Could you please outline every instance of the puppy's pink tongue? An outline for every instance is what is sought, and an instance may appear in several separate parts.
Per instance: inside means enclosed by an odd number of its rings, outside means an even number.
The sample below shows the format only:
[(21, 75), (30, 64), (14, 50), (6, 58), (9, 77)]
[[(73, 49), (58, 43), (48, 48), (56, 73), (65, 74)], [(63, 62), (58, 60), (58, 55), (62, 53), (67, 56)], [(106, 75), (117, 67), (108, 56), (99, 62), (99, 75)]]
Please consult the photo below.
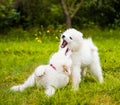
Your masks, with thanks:
[(66, 55), (70, 49), (68, 48), (67, 47), (65, 54)]

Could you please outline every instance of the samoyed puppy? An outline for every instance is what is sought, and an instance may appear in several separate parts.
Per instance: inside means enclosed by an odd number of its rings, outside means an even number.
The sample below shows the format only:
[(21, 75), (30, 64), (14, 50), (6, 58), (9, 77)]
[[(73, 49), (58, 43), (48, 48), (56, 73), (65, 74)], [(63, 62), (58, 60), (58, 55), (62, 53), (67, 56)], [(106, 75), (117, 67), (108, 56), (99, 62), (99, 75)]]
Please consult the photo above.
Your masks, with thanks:
[(98, 49), (93, 43), (91, 39), (92, 38), (84, 39), (83, 38), (83, 34), (75, 29), (73, 28), (69, 28), (71, 29), (68, 29), (64, 32), (61, 34), (60, 44), (59, 48), (61, 49), (67, 46), (70, 50), (71, 48), (72, 54), (71, 56), (72, 60), (72, 70), (71, 68), (72, 78), (73, 88), (76, 90), (80, 89), (79, 88), (79, 84), (81, 81), (81, 76), (84, 75), (85, 75), (85, 69), (87, 68), (90, 72), (92, 74), (98, 79), (101, 84), (103, 81), (102, 70), (100, 64), (99, 56), (98, 53)]
[(50, 96), (54, 94), (56, 89), (61, 88), (67, 85), (69, 81), (69, 75), (71, 74), (71, 70), (70, 70), (72, 65), (72, 61), (70, 56), (71, 54), (71, 50), (67, 48), (62, 49), (64, 50), (60, 50), (52, 55), (51, 57), (48, 65), (44, 65), (38, 66), (35, 70), (23, 84), (15, 86), (12, 87), (11, 90), (16, 91), (22, 91), (26, 88), (29, 87), (33, 87), (35, 85), (39, 86), (43, 86), (45, 89), (45, 94), (48, 96)]

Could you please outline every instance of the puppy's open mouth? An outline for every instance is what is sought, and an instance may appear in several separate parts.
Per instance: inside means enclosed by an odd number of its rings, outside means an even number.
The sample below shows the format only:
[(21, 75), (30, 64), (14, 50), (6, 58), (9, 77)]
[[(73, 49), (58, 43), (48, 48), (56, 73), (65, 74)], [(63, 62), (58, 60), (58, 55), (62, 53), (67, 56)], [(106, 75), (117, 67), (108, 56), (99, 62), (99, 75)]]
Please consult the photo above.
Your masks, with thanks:
[(69, 43), (67, 41), (63, 39), (63, 41), (61, 45), (61, 48), (63, 48)]

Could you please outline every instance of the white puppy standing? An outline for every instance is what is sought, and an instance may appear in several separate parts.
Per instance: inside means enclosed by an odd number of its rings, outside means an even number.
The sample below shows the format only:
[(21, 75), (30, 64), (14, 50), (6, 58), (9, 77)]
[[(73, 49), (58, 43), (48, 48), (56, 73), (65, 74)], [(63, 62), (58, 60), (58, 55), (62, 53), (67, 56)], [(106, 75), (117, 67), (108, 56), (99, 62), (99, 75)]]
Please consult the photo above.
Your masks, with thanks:
[(99, 81), (101, 84), (103, 81), (102, 70), (100, 64), (99, 58), (98, 51), (97, 47), (95, 46), (90, 38), (88, 39), (83, 39), (83, 34), (80, 32), (72, 28), (69, 29), (62, 33), (61, 38), (60, 45), (60, 49), (61, 49), (67, 46), (69, 48), (72, 50), (72, 56), (71, 54), (72, 60), (72, 78), (73, 88), (76, 90), (80, 89), (79, 88), (79, 84), (81, 81), (81, 75), (83, 75), (86, 68), (88, 68), (91, 74), (93, 74)]
[(54, 54), (53, 55), (50, 59), (49, 64), (47, 65), (42, 65), (37, 67), (31, 76), (29, 76), (29, 77), (23, 84), (15, 86), (12, 87), (11, 90), (18, 91), (22, 91), (26, 88), (29, 87), (33, 87), (35, 85), (40, 85), (44, 87), (45, 89), (45, 93), (49, 96), (53, 95), (54, 94), (56, 89), (63, 87), (67, 85), (69, 81), (69, 76), (71, 72), (70, 70), (72, 63), (71, 56), (70, 58), (71, 53), (70, 49), (66, 48), (62, 49), (64, 50), (60, 50)]

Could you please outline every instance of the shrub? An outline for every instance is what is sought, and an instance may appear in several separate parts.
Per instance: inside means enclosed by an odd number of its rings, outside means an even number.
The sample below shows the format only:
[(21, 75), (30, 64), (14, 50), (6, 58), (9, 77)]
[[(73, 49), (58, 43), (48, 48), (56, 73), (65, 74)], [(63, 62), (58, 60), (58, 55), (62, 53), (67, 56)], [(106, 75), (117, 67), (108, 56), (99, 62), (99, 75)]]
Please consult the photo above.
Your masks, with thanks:
[(20, 18), (20, 14), (17, 12), (16, 11), (16, 10), (12, 8), (12, 1), (10, 0), (8, 2), (4, 1), (1, 1), (0, 4), (0, 32), (4, 30), (5, 29), (7, 29), (13, 26), (17, 25), (17, 23), (18, 23)]

